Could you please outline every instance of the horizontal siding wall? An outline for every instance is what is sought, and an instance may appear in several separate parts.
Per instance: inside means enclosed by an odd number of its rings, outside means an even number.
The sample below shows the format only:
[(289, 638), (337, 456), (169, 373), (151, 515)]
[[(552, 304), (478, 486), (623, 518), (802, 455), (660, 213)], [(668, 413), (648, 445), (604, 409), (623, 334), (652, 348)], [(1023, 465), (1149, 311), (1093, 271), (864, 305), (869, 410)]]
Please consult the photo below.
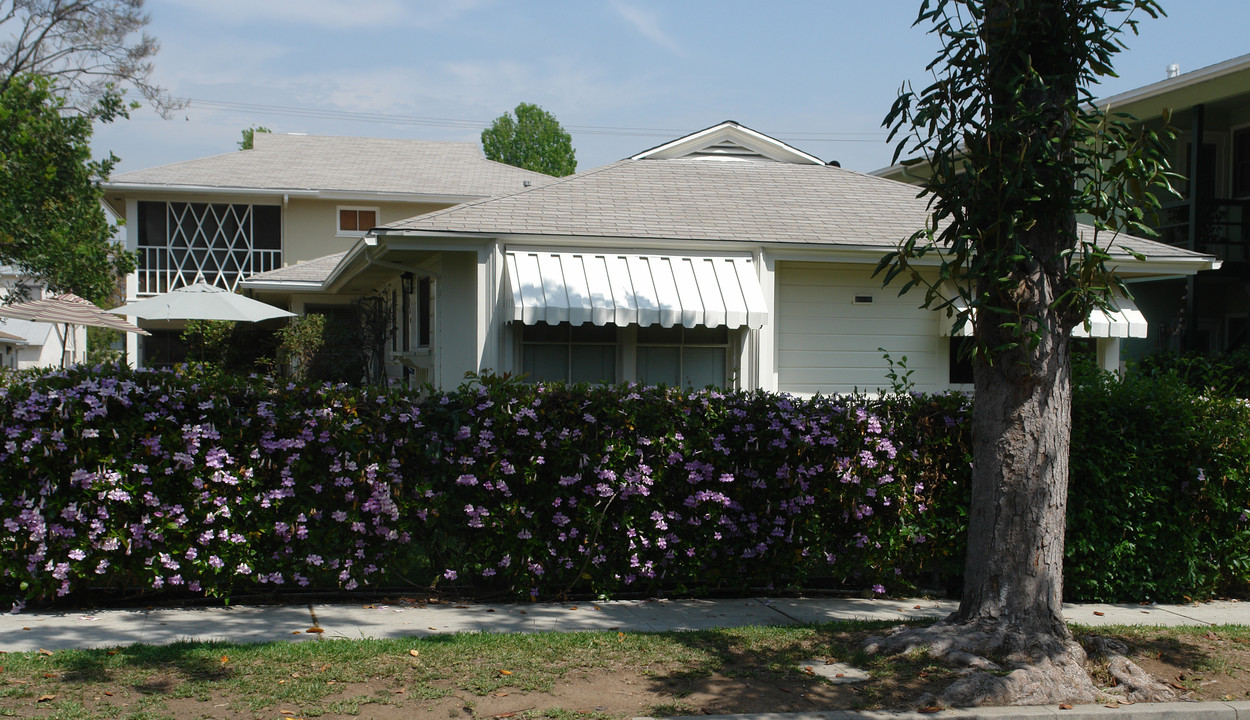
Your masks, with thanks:
[[(882, 289), (880, 280), (871, 278), (872, 265), (778, 262), (776, 312), (778, 339), (777, 355), (779, 391), (802, 395), (888, 390), (888, 364), (878, 348), (884, 348), (896, 363), (905, 355), (917, 391), (935, 391), (948, 388), (948, 339), (939, 335), (936, 313), (918, 307), (923, 299), (920, 289), (898, 298), (897, 285)], [(855, 304), (855, 296), (872, 296), (871, 304)]]

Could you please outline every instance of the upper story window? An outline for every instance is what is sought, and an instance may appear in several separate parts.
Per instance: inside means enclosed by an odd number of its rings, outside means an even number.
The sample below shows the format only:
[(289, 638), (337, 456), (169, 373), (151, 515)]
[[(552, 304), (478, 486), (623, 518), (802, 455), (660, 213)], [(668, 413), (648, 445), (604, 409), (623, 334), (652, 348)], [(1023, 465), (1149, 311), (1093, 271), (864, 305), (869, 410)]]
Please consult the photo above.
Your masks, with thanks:
[(1232, 180), (1233, 192), (1233, 198), (1245, 198), (1250, 197), (1250, 126), (1236, 131), (1233, 136)]
[(339, 207), (336, 236), (357, 237), (363, 236), (369, 230), (378, 225), (378, 208), (360, 207)]
[(234, 291), (239, 281), (257, 273), (273, 270), (282, 266), (282, 206), (220, 203), (156, 202), (138, 202), (137, 234), (138, 266), (138, 292), (142, 294), (161, 293), (201, 281)]

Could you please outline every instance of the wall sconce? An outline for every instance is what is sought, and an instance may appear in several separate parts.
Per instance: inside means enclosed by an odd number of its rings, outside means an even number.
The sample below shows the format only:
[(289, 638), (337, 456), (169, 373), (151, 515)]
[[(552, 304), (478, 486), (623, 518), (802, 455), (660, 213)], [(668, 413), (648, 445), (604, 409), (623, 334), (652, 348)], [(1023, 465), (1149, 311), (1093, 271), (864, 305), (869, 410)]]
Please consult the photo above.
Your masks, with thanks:
[(413, 293), (414, 281), (414, 276), (412, 272), (404, 272), (401, 276), (401, 283), (402, 291), (405, 296), (411, 295)]

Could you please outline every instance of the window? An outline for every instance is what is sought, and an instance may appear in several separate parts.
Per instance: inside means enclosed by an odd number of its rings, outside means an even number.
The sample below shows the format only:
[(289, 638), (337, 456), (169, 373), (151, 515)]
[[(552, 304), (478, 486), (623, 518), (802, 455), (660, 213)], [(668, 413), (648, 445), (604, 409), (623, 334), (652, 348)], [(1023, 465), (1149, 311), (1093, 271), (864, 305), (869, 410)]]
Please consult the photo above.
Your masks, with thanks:
[(428, 348), (431, 344), (431, 336), (433, 321), (434, 304), (433, 283), (432, 279), (428, 277), (422, 277), (417, 280), (417, 347), (422, 348)]
[(1243, 128), (1235, 132), (1233, 138), (1233, 174), (1232, 181), (1234, 198), (1241, 198), (1250, 197), (1250, 128)]
[(338, 225), (337, 236), (359, 237), (364, 235), (369, 230), (378, 225), (378, 208), (351, 207), (338, 207)]
[(233, 291), (241, 280), (254, 274), (279, 268), (282, 264), (282, 210), (281, 206), (217, 203), (139, 202), (137, 224), (138, 266), (138, 292), (142, 294), (162, 293), (200, 281)]
[(713, 328), (703, 327), (687, 328), (680, 326), (669, 328), (651, 326), (637, 330), (636, 371), (638, 382), (648, 385), (662, 385), (702, 388), (707, 386), (724, 387), (727, 381), (727, 356), (729, 341), (728, 328), (721, 326)]
[(589, 325), (573, 326), (567, 323), (556, 325), (540, 323), (532, 326), (521, 326), (521, 364), (528, 381), (535, 382), (565, 381), (575, 383), (616, 382), (617, 328), (612, 325), (599, 326)]
[(970, 384), (974, 383), (972, 358), (971, 354), (975, 341), (973, 337), (949, 337), (949, 383), (953, 385), (958, 384)]

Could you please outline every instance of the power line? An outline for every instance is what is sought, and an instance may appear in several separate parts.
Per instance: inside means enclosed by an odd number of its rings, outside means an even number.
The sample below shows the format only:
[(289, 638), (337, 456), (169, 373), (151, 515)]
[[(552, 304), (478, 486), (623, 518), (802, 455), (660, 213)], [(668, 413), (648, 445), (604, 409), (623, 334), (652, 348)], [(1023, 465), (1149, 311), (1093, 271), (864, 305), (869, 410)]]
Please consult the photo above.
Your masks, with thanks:
[[(485, 121), (312, 108), (188, 98), (189, 106), (231, 112), (264, 113), (270, 115), (384, 124), (481, 130), (489, 126), (493, 120)], [(798, 131), (776, 133), (777, 138), (787, 142), (883, 142), (887, 135), (882, 132), (824, 132)], [(686, 129), (601, 126), (581, 125), (563, 125), (566, 130), (580, 134), (631, 137), (653, 137), (670, 138), (690, 131)]]

